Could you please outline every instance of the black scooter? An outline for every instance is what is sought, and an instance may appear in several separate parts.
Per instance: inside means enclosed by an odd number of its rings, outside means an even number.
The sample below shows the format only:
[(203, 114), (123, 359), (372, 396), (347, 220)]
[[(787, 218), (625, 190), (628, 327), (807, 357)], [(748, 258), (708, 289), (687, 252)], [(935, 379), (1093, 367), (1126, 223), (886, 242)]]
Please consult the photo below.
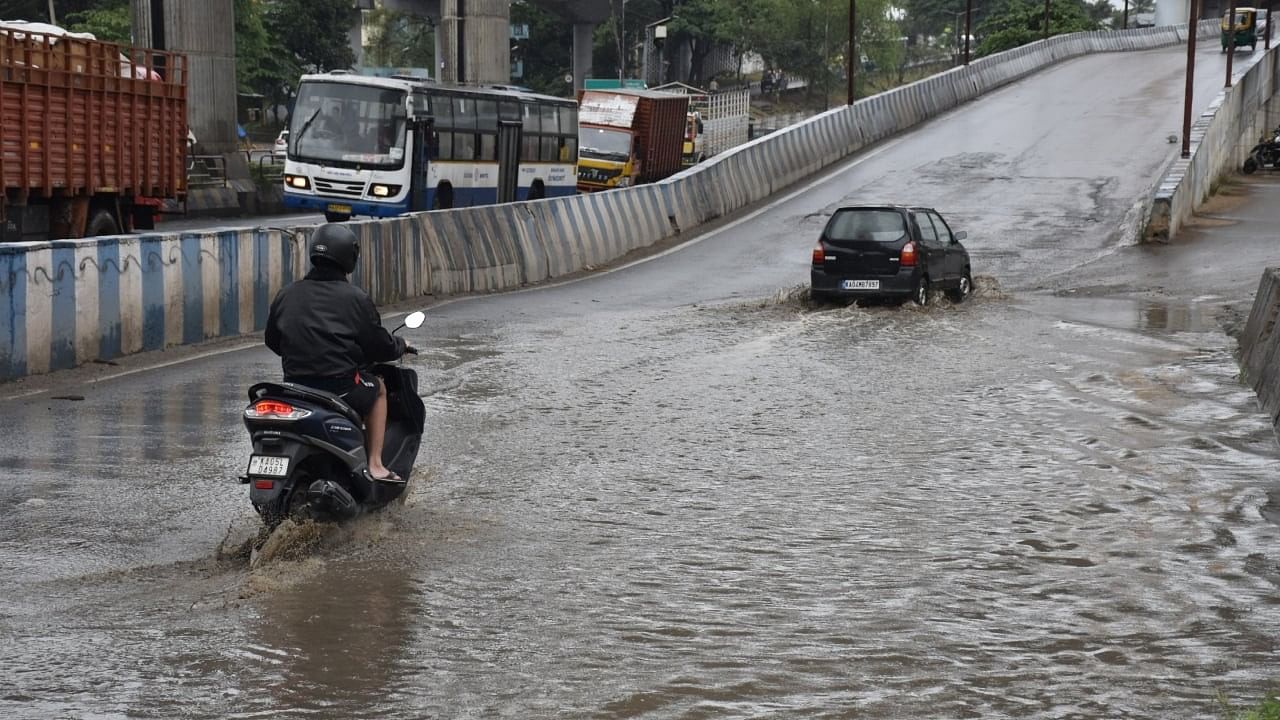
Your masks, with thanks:
[(1244, 162), (1242, 169), (1245, 174), (1252, 174), (1261, 168), (1269, 167), (1280, 170), (1280, 127), (1278, 127), (1269, 134), (1264, 134), (1259, 141), (1250, 151), (1249, 155)]
[[(407, 488), (424, 429), (425, 409), (418, 392), (417, 372), (402, 365), (378, 364), (372, 370), (383, 379), (387, 390), (388, 412), (383, 454), (384, 464), (403, 480), (398, 483), (375, 481), (369, 476), (362, 417), (334, 394), (292, 383), (257, 383), (249, 389), (249, 405), (244, 412), (244, 422), (254, 445), (248, 468), (240, 482), (250, 484), (250, 500), (268, 528), (273, 528), (287, 518), (343, 521), (383, 507), (401, 497)], [(421, 311), (410, 314), (396, 332), (405, 327), (416, 330), (426, 319)]]

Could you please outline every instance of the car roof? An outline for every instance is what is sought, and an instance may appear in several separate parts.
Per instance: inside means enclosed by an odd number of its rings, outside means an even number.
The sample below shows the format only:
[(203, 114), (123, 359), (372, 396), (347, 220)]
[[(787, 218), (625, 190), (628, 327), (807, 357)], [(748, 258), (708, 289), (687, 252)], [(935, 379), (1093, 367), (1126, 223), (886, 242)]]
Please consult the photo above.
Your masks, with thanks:
[(892, 204), (858, 204), (838, 207), (835, 212), (866, 210), (885, 210), (901, 212), (930, 211), (937, 212), (934, 208), (919, 206), (908, 206)]

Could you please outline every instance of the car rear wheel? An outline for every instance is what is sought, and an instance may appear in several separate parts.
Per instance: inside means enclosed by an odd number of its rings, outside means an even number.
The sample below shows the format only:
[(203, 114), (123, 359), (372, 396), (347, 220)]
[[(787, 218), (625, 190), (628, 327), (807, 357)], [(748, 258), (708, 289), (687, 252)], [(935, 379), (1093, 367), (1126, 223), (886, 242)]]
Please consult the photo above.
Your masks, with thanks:
[(973, 293), (973, 284), (970, 270), (966, 268), (964, 274), (960, 280), (956, 288), (948, 291), (948, 296), (951, 301), (958, 304), (962, 302)]
[(929, 286), (926, 278), (921, 276), (918, 280), (912, 296), (913, 301), (916, 305), (923, 306), (927, 306), (929, 301)]

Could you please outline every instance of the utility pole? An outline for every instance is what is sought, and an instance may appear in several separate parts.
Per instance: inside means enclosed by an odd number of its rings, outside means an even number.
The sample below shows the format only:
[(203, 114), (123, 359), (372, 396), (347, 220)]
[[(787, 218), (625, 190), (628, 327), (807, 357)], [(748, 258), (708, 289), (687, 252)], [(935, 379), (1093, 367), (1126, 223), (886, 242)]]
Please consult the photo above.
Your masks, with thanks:
[(1043, 39), (1047, 40), (1049, 38), (1050, 30), (1050, 4), (1051, 0), (1045, 0), (1044, 23), (1044, 32)]
[(1189, 0), (1189, 14), (1187, 52), (1187, 62), (1182, 140), (1181, 158), (1190, 158), (1190, 141), (1192, 101), (1193, 97), (1194, 75), (1196, 45), (1198, 25), (1198, 0)]
[(1128, 29), (1129, 5), (1129, 0), (1125, 0), (1123, 15), (1123, 20), (1122, 29)]
[(1264, 43), (1264, 48), (1269, 50), (1271, 46), (1272, 7), (1273, 3), (1272, 0), (1268, 0), (1267, 19)]
[(54, 5), (54, 0), (48, 0), (48, 4), (49, 22), (52, 25), (57, 25), (57, 20)]
[(1232, 86), (1233, 60), (1236, 34), (1236, 0), (1230, 0), (1228, 19), (1227, 46), (1227, 54), (1226, 73), (1224, 87), (1229, 88)]
[(847, 104), (852, 105), (855, 100), (855, 84), (854, 80), (855, 70), (855, 64), (857, 60), (856, 35), (856, 0), (849, 0), (848, 36), (849, 44), (847, 62)]
[(965, 32), (964, 45), (964, 65), (969, 65), (970, 61), (970, 48), (971, 28), (972, 6), (972, 0), (966, 0)]

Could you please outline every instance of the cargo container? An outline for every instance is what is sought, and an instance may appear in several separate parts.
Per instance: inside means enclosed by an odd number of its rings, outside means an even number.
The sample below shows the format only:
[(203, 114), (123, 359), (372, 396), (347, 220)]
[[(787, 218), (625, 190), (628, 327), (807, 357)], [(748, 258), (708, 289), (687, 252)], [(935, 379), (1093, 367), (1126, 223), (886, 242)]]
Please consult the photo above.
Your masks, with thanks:
[(636, 90), (617, 89), (613, 90), (586, 90), (579, 94), (579, 129), (578, 190), (587, 192), (617, 188), (660, 180), (682, 169), (682, 152), (689, 100), (683, 95)]
[(151, 228), (164, 199), (182, 200), (185, 193), (185, 158), (187, 150), (186, 58), (180, 54), (130, 49), (43, 24), (0, 21), (0, 176), (4, 190), (0, 200), (0, 241), (77, 238)]

